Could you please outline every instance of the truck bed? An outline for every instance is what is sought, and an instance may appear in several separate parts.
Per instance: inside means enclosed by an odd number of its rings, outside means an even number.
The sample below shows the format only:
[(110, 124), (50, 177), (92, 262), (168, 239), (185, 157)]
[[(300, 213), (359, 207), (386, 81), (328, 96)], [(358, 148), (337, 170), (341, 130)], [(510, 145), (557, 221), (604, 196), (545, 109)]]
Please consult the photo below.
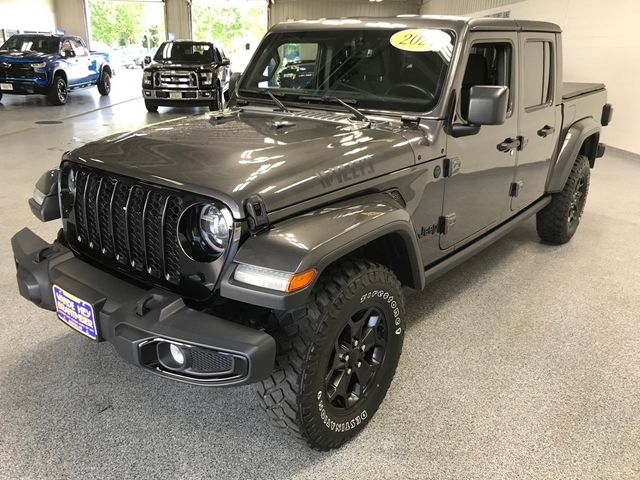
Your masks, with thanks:
[(590, 83), (568, 82), (564, 82), (562, 94), (563, 100), (567, 100), (583, 95), (595, 92), (601, 90), (605, 90), (605, 85), (601, 83)]

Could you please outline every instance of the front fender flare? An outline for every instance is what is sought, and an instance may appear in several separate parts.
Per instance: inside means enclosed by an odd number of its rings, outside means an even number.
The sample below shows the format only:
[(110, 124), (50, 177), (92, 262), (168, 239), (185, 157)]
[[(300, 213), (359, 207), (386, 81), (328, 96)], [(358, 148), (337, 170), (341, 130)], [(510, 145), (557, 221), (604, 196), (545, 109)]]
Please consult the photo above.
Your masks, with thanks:
[(305, 303), (313, 284), (300, 291), (287, 294), (239, 283), (233, 279), (233, 273), (238, 262), (286, 272), (301, 272), (315, 267), (320, 275), (327, 266), (368, 243), (389, 234), (397, 235), (410, 257), (408, 263), (413, 284), (417, 288), (424, 287), (424, 269), (415, 231), (409, 214), (406, 209), (385, 193), (376, 193), (352, 199), (329, 206), (286, 220), (264, 233), (251, 237), (244, 242), (235, 256), (233, 264), (226, 270), (220, 285), (220, 293), (223, 297), (278, 310), (286, 310), (298, 307)]
[(555, 162), (550, 170), (546, 191), (550, 193), (554, 193), (562, 191), (575, 161), (585, 140), (594, 134), (600, 134), (601, 126), (596, 120), (591, 117), (587, 117), (572, 124), (567, 131), (558, 155)]

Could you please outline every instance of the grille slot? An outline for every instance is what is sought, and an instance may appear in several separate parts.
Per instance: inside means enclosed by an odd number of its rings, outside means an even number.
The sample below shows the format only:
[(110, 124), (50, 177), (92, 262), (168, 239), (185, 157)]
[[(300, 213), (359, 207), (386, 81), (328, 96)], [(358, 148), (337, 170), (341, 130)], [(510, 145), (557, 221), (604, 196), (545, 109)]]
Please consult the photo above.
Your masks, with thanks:
[(104, 173), (84, 168), (78, 168), (76, 179), (76, 193), (74, 203), (76, 237), (69, 240), (81, 250), (90, 254), (119, 264), (140, 273), (143, 272), (153, 277), (175, 284), (179, 283), (181, 271), (180, 257), (177, 233), (179, 219), (185, 205), (184, 200), (177, 195), (140, 184), (131, 183)]

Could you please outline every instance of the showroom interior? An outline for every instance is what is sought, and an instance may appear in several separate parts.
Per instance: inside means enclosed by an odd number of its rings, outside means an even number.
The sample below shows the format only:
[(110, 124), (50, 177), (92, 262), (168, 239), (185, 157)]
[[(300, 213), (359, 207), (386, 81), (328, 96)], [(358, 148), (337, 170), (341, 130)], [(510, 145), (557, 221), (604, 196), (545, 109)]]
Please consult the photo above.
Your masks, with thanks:
[[(35, 0), (0, 0), (0, 44), (15, 35), (59, 39), (62, 53), (0, 48), (0, 213), (0, 271), (3, 311), (0, 315), (0, 478), (189, 478), (254, 479), (636, 478), (640, 477), (640, 132), (635, 112), (640, 111), (640, 39), (637, 34), (640, 2), (627, 0)], [(506, 82), (527, 82), (525, 64), (520, 62), (520, 35), (547, 38), (545, 76), (572, 84), (575, 93), (564, 97), (549, 80), (550, 107), (558, 106), (555, 126), (507, 139), (489, 154), (505, 163), (534, 150), (548, 134), (557, 142), (546, 156), (543, 183), (565, 157), (571, 160), (558, 190), (541, 190), (539, 200), (469, 244), (478, 253), (457, 257), (458, 246), (451, 247), (451, 266), (436, 272), (424, 258), (428, 243), (465, 226), (466, 216), (449, 219), (441, 206), (435, 225), (413, 223), (408, 234), (388, 236), (421, 248), (424, 266), (398, 260), (407, 275), (393, 268), (398, 245), (367, 244), (350, 230), (372, 234), (388, 203), (363, 213), (361, 205), (384, 194), (394, 208), (396, 223), (409, 222), (410, 208), (433, 210), (434, 193), (419, 205), (389, 186), (397, 174), (412, 192), (423, 177), (419, 159), (436, 148), (438, 162), (427, 189), (454, 179), (465, 180), (465, 145), (477, 145), (497, 123), (463, 125), (467, 136), (455, 139), (453, 118), (471, 118), (472, 113), (456, 114), (455, 80), (441, 86), (452, 107), (433, 102), (435, 116), (367, 108), (367, 102), (323, 96), (303, 108), (286, 93), (256, 96), (274, 67), (266, 55), (274, 34), (293, 39), (301, 28), (315, 39), (362, 27), (366, 39), (370, 31), (417, 31), (425, 25), (456, 25), (456, 33), (429, 37), (431, 45), (476, 35), (517, 59)], [(132, 197), (147, 188), (146, 200), (139, 204), (143, 245), (152, 245), (155, 231), (166, 251), (169, 213), (178, 192), (211, 179), (224, 194), (198, 211), (200, 230), (204, 221), (227, 222), (238, 269), (252, 261), (261, 266), (243, 273), (249, 284), (265, 271), (285, 274), (285, 298), (300, 298), (308, 286), (315, 303), (306, 310), (315, 335), (331, 329), (313, 320), (330, 303), (345, 272), (371, 269), (370, 251), (382, 265), (361, 281), (396, 271), (404, 298), (402, 354), (383, 402), (338, 426), (359, 431), (352, 439), (314, 445), (306, 407), (301, 406), (315, 348), (300, 351), (299, 364), (290, 359), (300, 346), (292, 338), (286, 364), (302, 383), (288, 386), (298, 412), (276, 412), (285, 390), (275, 390), (284, 344), (270, 328), (288, 303), (259, 303), (275, 297), (263, 283), (250, 299), (237, 273), (225, 273), (234, 262), (206, 252), (219, 247), (201, 231), (193, 237), (206, 247), (184, 246), (186, 213), (174, 220), (183, 254), (199, 265), (208, 264), (222, 280), (210, 282), (199, 271), (184, 280), (233, 300), (211, 303), (214, 315), (249, 315), (253, 320), (237, 320), (238, 344), (255, 332), (275, 343), (269, 361), (251, 363), (248, 376), (268, 368), (267, 376), (229, 388), (207, 388), (205, 380), (177, 381), (145, 371), (149, 344), (156, 350), (155, 374), (175, 361), (194, 361), (199, 350), (179, 341), (177, 321), (166, 320), (182, 308), (188, 321), (208, 311), (198, 297), (181, 302), (163, 249), (160, 279), (152, 281), (151, 253), (145, 253), (146, 268), (131, 282), (121, 261), (113, 271), (65, 242), (69, 227), (84, 241), (81, 224), (64, 207), (64, 195), (77, 194), (84, 170), (85, 196), (111, 196), (108, 222), (94, 212), (96, 229), (110, 229), (116, 251), (118, 185), (139, 173), (140, 185), (130, 189), (123, 205), (127, 249), (133, 248)], [(166, 297), (177, 299), (158, 314), (169, 341), (151, 337), (135, 345), (138, 361), (124, 361), (120, 339), (131, 339), (136, 328), (96, 325), (117, 310), (103, 292), (152, 292), (126, 307), (141, 319)], [(213, 81), (198, 67), (183, 78), (212, 85), (197, 106), (154, 91), (151, 85), (185, 65), (168, 59), (173, 40), (183, 40), (212, 55)], [(27, 227), (25, 244), (44, 238), (45, 246), (29, 258), (29, 275), (39, 282), (40, 263), (70, 262), (63, 279), (45, 289), (56, 305), (48, 308), (25, 276), (15, 235)], [(574, 171), (583, 164), (586, 172), (571, 190), (569, 223), (580, 221), (572, 241), (541, 241), (541, 214), (564, 199)], [(22, 54), (31, 56), (34, 72), (55, 71), (44, 90), (20, 92), (6, 73)], [(283, 50), (292, 83), (306, 79), (311, 41), (290, 40)], [(58, 291), (77, 308), (90, 307), (95, 336), (78, 334), (62, 316)], [(473, 204), (480, 213), (492, 192), (462, 182), (456, 205)], [(511, 90), (507, 122), (521, 130), (536, 108), (520, 110)], [(87, 61), (96, 74), (73, 85), (69, 65)], [(127, 174), (111, 171), (89, 186), (104, 161), (128, 165)], [(94, 286), (72, 289), (82, 281), (74, 265), (86, 260)], [(358, 248), (339, 259), (334, 230)], [(154, 197), (164, 202), (160, 227), (150, 225)], [(403, 152), (416, 152), (417, 164), (393, 171)], [(391, 71), (366, 74), (358, 87), (366, 90)], [(291, 166), (288, 187), (266, 181)], [(385, 331), (384, 362), (394, 353), (391, 330)], [(347, 359), (366, 350), (354, 339), (344, 364), (359, 369)], [(453, 65), (466, 50), (461, 45), (443, 55)], [(60, 164), (74, 158), (85, 163), (69, 174)], [(350, 203), (357, 206), (327, 222), (333, 209)], [(309, 408), (325, 419), (320, 392)], [(227, 320), (211, 338), (234, 335)], [(66, 38), (79, 42), (71, 59), (64, 50)], [(303, 263), (319, 250), (332, 260)], [(195, 186), (188, 198), (204, 199), (207, 189)], [(279, 267), (297, 262), (295, 255), (306, 255), (299, 269)], [(214, 206), (242, 199), (237, 210)], [(242, 164), (241, 178), (232, 177), (233, 162)], [(322, 203), (329, 189), (346, 192)], [(512, 182), (507, 195), (518, 197), (518, 182)], [(323, 117), (313, 113), (323, 103), (330, 112)], [(385, 45), (407, 54), (392, 38)], [(232, 368), (242, 368), (243, 356), (235, 356)], [(375, 59), (374, 50), (363, 49), (365, 60)], [(91, 213), (84, 220), (91, 241)], [(342, 153), (345, 164), (328, 163)], [(490, 92), (510, 92), (496, 83)], [(253, 94), (248, 85), (259, 76)], [(364, 220), (348, 224), (354, 214)]]

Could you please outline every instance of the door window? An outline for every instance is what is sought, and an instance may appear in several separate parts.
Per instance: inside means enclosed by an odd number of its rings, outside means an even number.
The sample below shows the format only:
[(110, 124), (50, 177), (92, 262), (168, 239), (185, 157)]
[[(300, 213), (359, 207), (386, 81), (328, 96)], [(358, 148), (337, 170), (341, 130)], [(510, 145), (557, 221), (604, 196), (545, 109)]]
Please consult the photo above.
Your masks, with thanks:
[(88, 54), (85, 48), (81, 42), (77, 39), (71, 39), (71, 44), (76, 55), (77, 56), (85, 56)]
[(69, 40), (67, 39), (65, 40), (64, 40), (61, 46), (61, 49), (62, 53), (67, 55), (70, 53), (75, 53), (73, 49)]
[(524, 104), (525, 108), (535, 107), (549, 103), (552, 97), (552, 74), (551, 43), (547, 41), (526, 41), (524, 49), (524, 74), (522, 79), (524, 92)]
[(505, 42), (499, 43), (476, 43), (471, 48), (467, 62), (461, 88), (461, 111), (462, 117), (466, 119), (468, 111), (470, 92), (471, 87), (476, 85), (505, 86), (509, 87), (509, 115), (511, 114), (512, 108), (513, 88), (511, 87), (512, 53), (512, 47), (511, 43)]

